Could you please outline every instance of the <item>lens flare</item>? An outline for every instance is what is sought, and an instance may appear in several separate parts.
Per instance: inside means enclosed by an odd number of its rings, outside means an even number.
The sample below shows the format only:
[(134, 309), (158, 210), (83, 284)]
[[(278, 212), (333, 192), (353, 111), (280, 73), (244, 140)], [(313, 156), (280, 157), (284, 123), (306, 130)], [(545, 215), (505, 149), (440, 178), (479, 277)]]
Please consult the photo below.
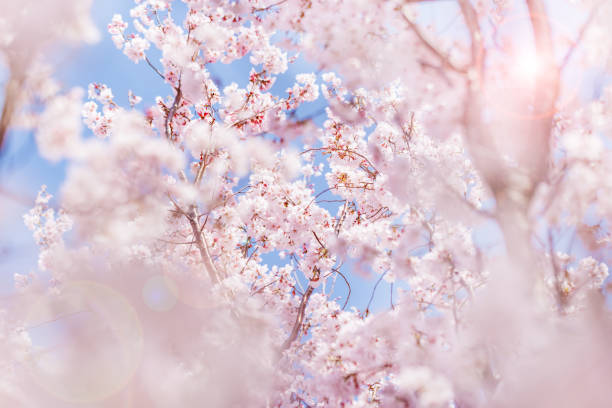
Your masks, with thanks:
[(125, 297), (110, 287), (89, 281), (80, 281), (63, 284), (58, 293), (50, 297), (46, 296), (40, 299), (31, 309), (29, 315), (29, 333), (33, 339), (34, 349), (30, 363), (30, 373), (32, 378), (40, 387), (61, 400), (78, 403), (91, 403), (103, 400), (118, 392), (129, 382), (139, 365), (143, 347), (143, 341), (141, 325), (135, 311)]

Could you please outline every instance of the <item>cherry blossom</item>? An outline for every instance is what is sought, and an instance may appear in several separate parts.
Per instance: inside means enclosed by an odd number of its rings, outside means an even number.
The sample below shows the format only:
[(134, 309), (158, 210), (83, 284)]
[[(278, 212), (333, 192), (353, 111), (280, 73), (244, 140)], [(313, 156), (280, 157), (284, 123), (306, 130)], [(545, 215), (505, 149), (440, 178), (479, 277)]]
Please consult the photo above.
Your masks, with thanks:
[[(25, 221), (40, 249), (38, 271), (14, 275), (19, 301), (0, 305), (0, 341), (7, 351), (1, 359), (0, 400), (23, 406), (66, 406), (77, 402), (93, 406), (413, 407), (606, 406), (610, 400), (610, 311), (606, 304), (611, 221), (610, 87), (603, 86), (593, 99), (576, 95), (566, 72), (596, 70), (607, 76), (609, 67), (597, 58), (609, 54), (606, 2), (485, 1), (195, 0), (136, 0), (129, 16), (114, 15), (106, 28), (118, 50), (168, 90), (151, 101), (128, 92), (128, 108), (119, 105), (109, 85), (92, 82), (86, 92), (38, 85), (43, 107), (36, 123), (36, 141), (42, 158), (66, 163), (67, 173), (53, 200), (44, 185)], [(239, 60), (250, 67), (224, 84), (213, 74)], [(579, 27), (560, 35), (554, 15), (581, 15)], [(48, 324), (66, 339), (55, 348), (36, 328)], [(447, 29), (430, 20), (428, 9), (455, 16)], [(12, 27), (1, 41), (11, 42)]]

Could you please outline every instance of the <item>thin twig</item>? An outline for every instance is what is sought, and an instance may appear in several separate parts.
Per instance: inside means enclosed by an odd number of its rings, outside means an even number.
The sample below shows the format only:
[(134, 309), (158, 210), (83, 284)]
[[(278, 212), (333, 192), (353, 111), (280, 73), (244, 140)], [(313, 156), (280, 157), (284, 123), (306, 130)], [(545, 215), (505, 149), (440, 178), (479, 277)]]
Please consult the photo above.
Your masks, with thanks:
[(242, 274), (247, 266), (249, 262), (255, 254), (258, 251), (259, 247), (256, 247), (249, 256), (247, 260), (241, 270), (239, 274)]
[(576, 39), (567, 51), (560, 65), (562, 70), (569, 62), (572, 56), (578, 47), (582, 40), (596, 13), (599, 8), (603, 3), (603, 1), (599, 1), (592, 9), (588, 17), (585, 22), (582, 26), (580, 30)]
[(377, 287), (380, 283), (388, 271), (387, 269), (385, 272), (383, 272), (375, 284), (373, 289), (368, 303), (365, 310), (364, 315), (365, 316), (367, 316), (369, 313), (369, 309), (374, 297)]
[(411, 29), (415, 34), (423, 45), (433, 54), (438, 58), (443, 66), (450, 68), (450, 69), (459, 73), (465, 74), (468, 70), (464, 67), (460, 67), (451, 62), (450, 58), (441, 51), (431, 42), (426, 38), (424, 34), (416, 23), (415, 23), (408, 17), (403, 13), (402, 14), (403, 18)]
[(340, 276), (342, 277), (346, 284), (348, 289), (348, 293), (346, 297), (345, 301), (343, 305), (342, 310), (345, 310), (352, 292), (351, 286), (348, 280), (344, 274), (339, 271), (341, 270), (332, 267), (332, 271), (336, 273)]
[(154, 72), (158, 75), (164, 80), (166, 79), (162, 73), (154, 66), (147, 56), (145, 56), (145, 60), (149, 66), (153, 69)]
[(252, 12), (262, 12), (267, 11), (274, 7), (281, 5), (287, 1), (288, 0), (281, 0), (277, 2), (269, 5), (265, 7), (254, 8), (253, 7)]
[(353, 150), (347, 148), (345, 149), (339, 149), (327, 146), (326, 147), (316, 148), (310, 148), (305, 150), (300, 153), (300, 155), (305, 154), (309, 152), (316, 151), (324, 151), (324, 155), (327, 152), (346, 153), (350, 156), (352, 154), (361, 158), (366, 162), (368, 166), (372, 168), (374, 172), (374, 177), (380, 173), (368, 158), (360, 153)]

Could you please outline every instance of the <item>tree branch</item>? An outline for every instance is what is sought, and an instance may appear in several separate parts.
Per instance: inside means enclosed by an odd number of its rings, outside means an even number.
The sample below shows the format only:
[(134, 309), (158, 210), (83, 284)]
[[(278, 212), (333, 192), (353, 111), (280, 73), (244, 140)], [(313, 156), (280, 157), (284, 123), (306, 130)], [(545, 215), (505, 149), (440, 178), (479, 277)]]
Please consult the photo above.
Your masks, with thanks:
[(154, 72), (158, 75), (164, 80), (166, 79), (162, 73), (155, 67), (149, 59), (149, 58), (145, 56), (145, 60), (150, 67), (152, 68)]
[(427, 49), (439, 59), (443, 67), (447, 67), (456, 72), (464, 74), (467, 73), (467, 69), (463, 67), (458, 66), (451, 62), (449, 56), (446, 55), (433, 44), (430, 40), (426, 38), (424, 34), (416, 23), (415, 23), (408, 17), (402, 12), (402, 16), (412, 31), (413, 31), (420, 41), (425, 47)]
[(372, 302), (377, 288), (380, 283), (388, 271), (388, 270), (381, 274), (381, 275), (377, 281), (374, 286), (368, 303), (365, 310), (364, 315), (366, 318), (369, 314), (369, 308)]
[(176, 93), (175, 98), (172, 105), (168, 111), (166, 117), (164, 126), (165, 128), (165, 134), (167, 139), (170, 140), (172, 139), (172, 135), (171, 122), (182, 99), (181, 83), (181, 79), (179, 79), (178, 87), (176, 89)]
[(484, 66), (485, 53), (484, 42), (478, 19), (478, 15), (475, 9), (469, 0), (459, 0), (459, 5), (465, 22), (469, 30), (471, 41), (471, 68), (475, 70), (478, 76), (478, 79), (481, 80)]
[(281, 347), (282, 352), (291, 346), (290, 345), (296, 340), (302, 325), (305, 312), (309, 299), (314, 290), (313, 286), (309, 284), (308, 288), (302, 297), (298, 310), (297, 316), (291, 332), (289, 336), (286, 340)]
[(534, 36), (535, 46), (541, 67), (536, 76), (534, 103), (536, 117), (531, 124), (533, 135), (530, 141), (530, 148), (531, 152), (529, 156), (528, 168), (531, 177), (532, 189), (528, 194), (532, 195), (535, 185), (544, 178), (547, 171), (548, 160), (550, 151), (550, 136), (552, 128), (556, 101), (558, 96), (560, 71), (555, 61), (552, 31), (542, 0), (526, 0)]
[(186, 217), (191, 227), (195, 243), (200, 253), (203, 262), (212, 283), (220, 283), (219, 275), (210, 255), (209, 248), (198, 222), (198, 215), (195, 205), (191, 205), (191, 213), (184, 211), (168, 193), (168, 196), (172, 202), (177, 212)]
[(569, 62), (574, 52), (575, 52), (583, 38), (587, 30), (595, 16), (598, 9), (603, 3), (603, 1), (599, 1), (592, 9), (584, 24), (582, 26), (580, 30), (576, 39), (567, 51), (560, 65), (561, 69), (565, 68)]
[(0, 118), (0, 151), (1, 153), (5, 138), (7, 133), (15, 112), (19, 95), (19, 91), (23, 84), (24, 80), (22, 76), (15, 76), (12, 72), (11, 75), (6, 86), (4, 97), (4, 105), (2, 111), (2, 115)]

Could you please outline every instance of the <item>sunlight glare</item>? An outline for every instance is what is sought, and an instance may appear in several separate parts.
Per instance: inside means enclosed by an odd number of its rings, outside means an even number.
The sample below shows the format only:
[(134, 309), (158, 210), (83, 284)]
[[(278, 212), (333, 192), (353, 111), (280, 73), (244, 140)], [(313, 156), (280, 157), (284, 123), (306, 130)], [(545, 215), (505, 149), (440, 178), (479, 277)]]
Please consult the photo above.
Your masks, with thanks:
[(518, 55), (515, 61), (515, 71), (517, 75), (523, 79), (534, 79), (537, 75), (540, 69), (540, 62), (538, 57), (534, 54), (526, 54)]

